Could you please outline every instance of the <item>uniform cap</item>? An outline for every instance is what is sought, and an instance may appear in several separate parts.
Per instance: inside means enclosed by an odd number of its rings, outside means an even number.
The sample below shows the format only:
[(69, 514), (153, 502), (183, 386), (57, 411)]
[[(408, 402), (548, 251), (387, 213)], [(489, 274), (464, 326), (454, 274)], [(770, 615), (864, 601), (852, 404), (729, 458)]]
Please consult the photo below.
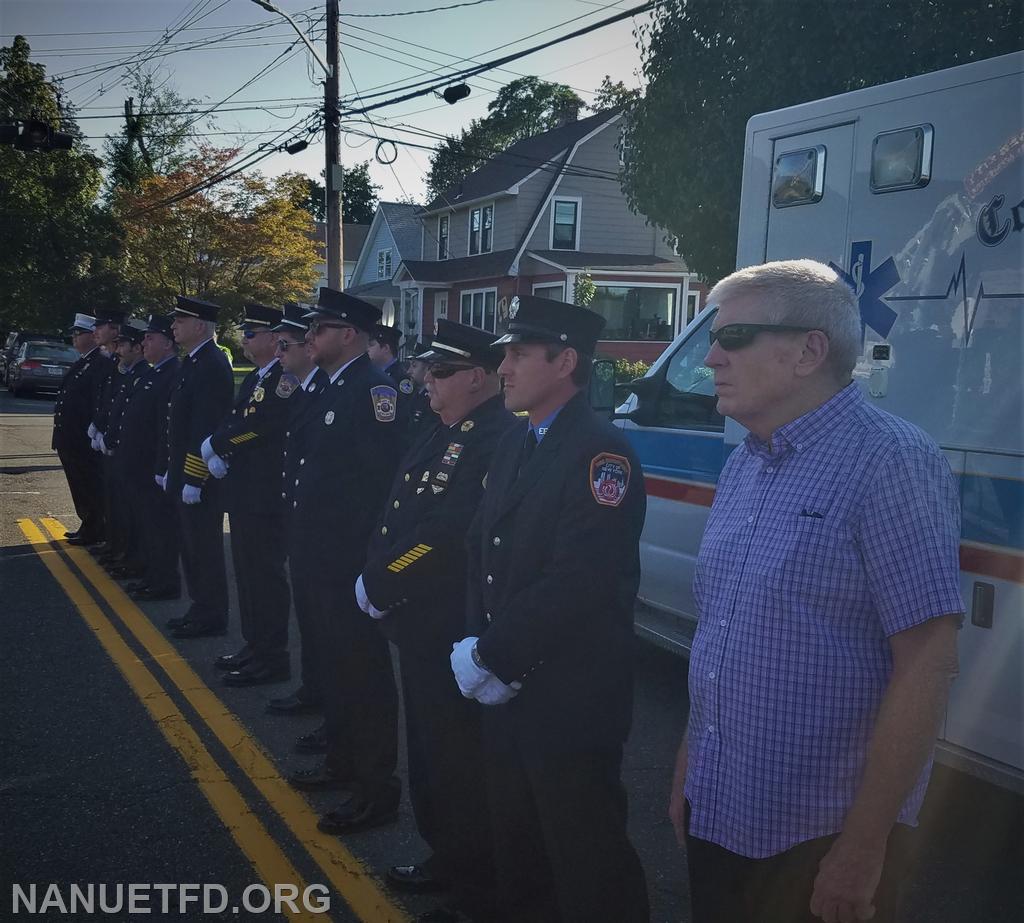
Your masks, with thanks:
[(282, 321), (282, 310), (256, 303), (246, 303), (243, 320), (241, 325), (243, 329), (250, 329), (266, 327), (272, 328)]
[(434, 336), (426, 345), (426, 350), (418, 354), (414, 358), (428, 362), (447, 362), (466, 363), (496, 369), (503, 359), (502, 352), (494, 346), (492, 333), (445, 319), (437, 319)]
[(172, 326), (173, 318), (171, 315), (158, 315), (154, 314), (149, 316), (146, 332), (157, 333), (161, 333), (173, 341), (174, 337)]
[(343, 292), (324, 287), (320, 287), (317, 306), (305, 315), (308, 320), (325, 315), (341, 320), (366, 332), (372, 334), (375, 326), (379, 323), (381, 315), (380, 309), (367, 302)]
[(208, 321), (216, 321), (220, 307), (212, 303), (184, 296), (177, 296), (177, 302), (174, 311), (175, 315), (194, 317)]
[(308, 328), (308, 322), (304, 319), (309, 312), (309, 308), (295, 302), (286, 302), (277, 324), (272, 329), (276, 332), (282, 332), (305, 333)]
[(574, 348), (588, 356), (594, 353), (599, 336), (606, 323), (602, 316), (586, 308), (562, 302), (530, 295), (522, 295), (513, 298), (509, 307), (507, 333), (495, 342), (496, 346), (519, 342), (548, 342)]
[(370, 337), (381, 344), (388, 345), (391, 349), (397, 356), (402, 337), (401, 331), (396, 326), (379, 323), (375, 325)]
[(97, 325), (106, 323), (117, 324), (124, 323), (127, 315), (125, 310), (118, 308), (101, 308), (96, 311), (95, 320)]
[(121, 324), (119, 333), (115, 340), (123, 340), (138, 344), (142, 342), (144, 334), (147, 332), (148, 325), (145, 321), (135, 318), (131, 318)]
[(69, 329), (69, 332), (80, 331), (94, 331), (96, 324), (96, 317), (82, 313), (76, 313), (73, 323)]

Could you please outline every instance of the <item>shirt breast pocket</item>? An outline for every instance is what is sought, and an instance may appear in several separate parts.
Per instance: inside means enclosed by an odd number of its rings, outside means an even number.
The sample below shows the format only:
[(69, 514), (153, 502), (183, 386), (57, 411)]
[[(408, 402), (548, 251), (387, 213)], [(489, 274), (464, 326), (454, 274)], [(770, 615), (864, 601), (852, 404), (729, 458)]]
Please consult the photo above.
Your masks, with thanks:
[(862, 596), (863, 582), (859, 553), (848, 523), (839, 518), (798, 515), (790, 517), (777, 531), (771, 544), (775, 545), (775, 550), (765, 562), (765, 580), (770, 590), (780, 595), (784, 605), (798, 609), (806, 607), (819, 616), (826, 612), (834, 612), (840, 617), (846, 606)]

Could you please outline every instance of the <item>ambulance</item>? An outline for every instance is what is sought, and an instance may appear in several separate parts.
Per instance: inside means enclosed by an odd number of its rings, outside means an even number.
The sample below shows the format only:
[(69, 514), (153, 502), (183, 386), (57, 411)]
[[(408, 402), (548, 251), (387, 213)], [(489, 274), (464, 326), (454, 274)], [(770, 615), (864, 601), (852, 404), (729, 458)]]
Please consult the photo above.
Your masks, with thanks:
[[(863, 351), (853, 375), (870, 402), (923, 428), (939, 443), (959, 483), (962, 503), (961, 582), (967, 612), (959, 638), (960, 667), (940, 736), (939, 761), (1024, 792), (1024, 264), (1024, 55), (1017, 53), (754, 116), (746, 129), (737, 267), (790, 258), (813, 258), (833, 265), (858, 295), (864, 331)], [(703, 365), (715, 307), (709, 304), (665, 351), (615, 414), (643, 463), (650, 503), (641, 547), (643, 571), (636, 622), (638, 634), (674, 651), (687, 652), (697, 622), (691, 586), (698, 549), (719, 474), (729, 453), (746, 435), (741, 426), (717, 414), (711, 371)]]

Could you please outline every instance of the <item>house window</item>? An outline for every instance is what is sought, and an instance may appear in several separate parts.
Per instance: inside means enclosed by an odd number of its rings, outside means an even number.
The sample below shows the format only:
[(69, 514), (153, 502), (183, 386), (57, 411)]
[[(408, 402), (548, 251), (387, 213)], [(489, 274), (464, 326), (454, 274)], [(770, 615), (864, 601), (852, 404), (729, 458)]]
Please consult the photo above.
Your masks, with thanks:
[(491, 332), (495, 331), (495, 319), (496, 289), (489, 289), (485, 290), (469, 291), (461, 293), (460, 308), (460, 323)]
[(551, 238), (551, 249), (560, 250), (578, 250), (578, 224), (580, 205), (580, 199), (556, 199), (553, 203)]
[(469, 232), (468, 251), (469, 255), (491, 252), (493, 239), (493, 216), (494, 206), (492, 204), (481, 208), (471, 209), (469, 216)]
[(607, 323), (600, 337), (605, 340), (638, 340), (671, 341), (674, 335), (677, 298), (677, 289), (673, 287), (597, 284), (595, 298), (588, 307), (603, 316)]
[(379, 279), (390, 279), (392, 276), (392, 249), (386, 249), (378, 250), (377, 257), (378, 261), (377, 274)]
[(692, 321), (700, 309), (700, 292), (689, 292), (687, 296), (687, 309), (686, 324)]
[(449, 223), (449, 216), (440, 216), (438, 219), (438, 232), (437, 239), (438, 243), (437, 260), (444, 260), (448, 259)]
[(557, 283), (555, 284), (535, 285), (533, 288), (533, 295), (539, 297), (562, 302), (565, 302), (565, 287), (564, 283)]

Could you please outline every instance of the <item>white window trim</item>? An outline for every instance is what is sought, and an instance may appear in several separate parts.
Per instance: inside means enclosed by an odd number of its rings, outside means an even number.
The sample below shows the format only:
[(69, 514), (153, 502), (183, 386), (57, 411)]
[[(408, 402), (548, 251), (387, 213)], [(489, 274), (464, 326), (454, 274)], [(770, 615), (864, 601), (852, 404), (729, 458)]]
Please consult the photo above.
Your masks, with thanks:
[[(451, 254), (451, 215), (439, 215), (437, 222), (437, 233), (436, 237), (437, 243), (437, 260), (441, 261), (449, 259)], [(445, 256), (442, 257), (440, 251), (441, 243), (441, 239), (440, 225), (442, 220), (448, 221), (448, 232), (445, 241)]]
[[(459, 291), (458, 307), (459, 315), (458, 313), (459, 323), (463, 323), (461, 305), (463, 297), (467, 295), (471, 296), (478, 293), (485, 295), (489, 292), (494, 293), (495, 301), (494, 322), (496, 326), (488, 332), (495, 332), (498, 318), (497, 300), (497, 287), (487, 287), (489, 288), (467, 289)], [(450, 308), (449, 306), (449, 320), (450, 318)], [(487, 328), (477, 328), (481, 330)]]
[[(550, 205), (549, 226), (549, 250), (561, 252), (581, 252), (582, 222), (582, 197), (556, 195), (552, 197)], [(560, 202), (574, 202), (576, 206), (576, 236), (575, 247), (571, 249), (565, 248), (555, 248), (553, 242), (555, 207)]]
[[(389, 247), (387, 248), (379, 248), (377, 251), (377, 279), (390, 279), (394, 276), (393, 248)], [(382, 262), (381, 257), (385, 253), (389, 254), (387, 263), (390, 263), (391, 273), (390, 275), (381, 275)]]
[[(662, 341), (658, 340), (644, 340), (628, 341), (624, 340), (608, 341), (616, 343), (627, 342), (649, 343), (670, 342), (685, 328), (686, 324), (682, 317), (686, 309), (683, 283), (633, 282), (626, 279), (604, 278), (592, 276), (592, 280), (597, 287), (651, 288), (670, 289), (675, 291), (675, 316), (673, 320), (671, 340)], [(688, 294), (688, 276), (685, 280)]]
[(559, 300), (565, 301), (566, 297), (566, 282), (544, 282), (542, 283), (535, 283), (532, 287), (532, 294), (536, 295), (539, 289), (550, 288), (561, 288), (561, 299)]
[[(495, 199), (488, 202), (483, 202), (475, 206), (467, 211), (467, 256), (480, 255), (493, 252), (496, 222), (496, 216)], [(470, 252), (471, 237), (472, 215), (474, 211), (480, 211), (480, 236), (481, 248), (475, 253)], [(489, 206), (491, 209), (492, 215), (491, 238), (491, 247), (487, 250), (482, 250), (483, 228), (483, 210)]]

